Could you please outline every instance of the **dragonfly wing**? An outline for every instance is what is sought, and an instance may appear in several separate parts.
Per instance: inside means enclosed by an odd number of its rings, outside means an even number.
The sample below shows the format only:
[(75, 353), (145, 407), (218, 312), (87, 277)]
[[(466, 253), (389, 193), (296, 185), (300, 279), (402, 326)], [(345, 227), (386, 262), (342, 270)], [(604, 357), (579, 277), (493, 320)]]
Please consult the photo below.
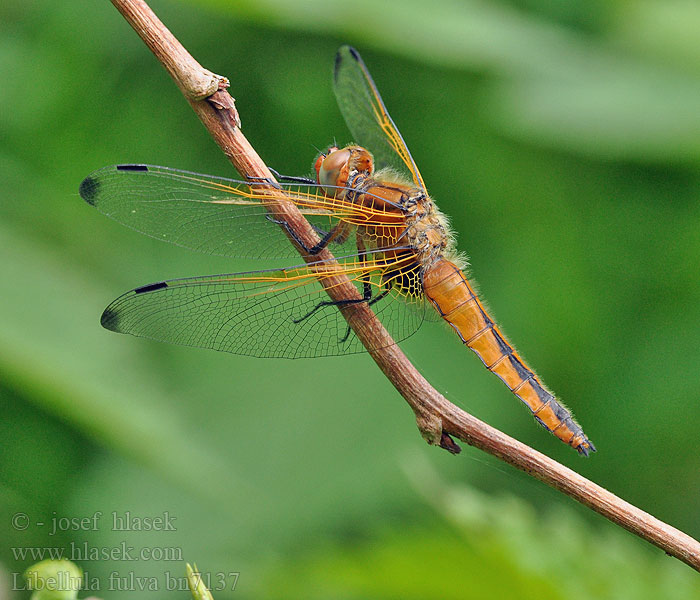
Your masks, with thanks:
[[(313, 273), (307, 265), (292, 268), (173, 280), (147, 285), (129, 292), (116, 299), (104, 310), (101, 325), (111, 330), (183, 345), (200, 347), (250, 356), (294, 358), (338, 355), (362, 352), (364, 348), (336, 306), (325, 304), (330, 300), (318, 280), (319, 272)], [(397, 341), (404, 339), (417, 330), (423, 320), (422, 299), (411, 309), (396, 292), (379, 299), (373, 306)], [(364, 271), (351, 277), (360, 291), (369, 275)]]
[[(210, 254), (242, 258), (275, 258), (290, 257), (299, 254), (278, 225), (272, 221), (264, 204), (265, 192), (264, 188), (241, 181), (150, 165), (121, 165), (106, 167), (94, 172), (80, 184), (80, 193), (84, 200), (111, 218), (146, 235), (181, 246)], [(283, 191), (298, 207), (322, 237), (352, 211), (349, 205), (328, 198), (315, 186), (294, 184), (281, 186)], [(332, 251), (347, 254), (353, 251), (353, 239), (343, 238), (331, 244)]]
[(372, 152), (378, 167), (388, 166), (409, 177), (419, 187), (425, 190), (424, 182), (410, 153), (401, 135), (387, 111), (379, 92), (357, 50), (349, 46), (342, 46), (336, 56), (334, 76), (334, 89), (340, 110), (354, 138), (354, 142), (359, 144)]

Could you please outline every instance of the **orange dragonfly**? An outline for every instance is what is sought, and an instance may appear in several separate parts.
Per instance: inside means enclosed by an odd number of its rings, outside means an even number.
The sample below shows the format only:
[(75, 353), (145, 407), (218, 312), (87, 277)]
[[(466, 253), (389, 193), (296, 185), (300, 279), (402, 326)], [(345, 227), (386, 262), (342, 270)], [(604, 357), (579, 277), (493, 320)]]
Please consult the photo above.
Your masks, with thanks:
[[(333, 264), (319, 260), (285, 268), (163, 281), (139, 287), (117, 298), (105, 310), (100, 321), (106, 329), (169, 342), (253, 356), (295, 358), (350, 354), (365, 350), (335, 305), (367, 301), (397, 343), (413, 334), (434, 309), (451, 326), (462, 341), (531, 410), (538, 423), (585, 456), (596, 449), (569, 412), (543, 384), (506, 339), (487, 312), (463, 272), (466, 262), (456, 251), (454, 237), (445, 218), (428, 195), (422, 176), (389, 114), (366, 67), (356, 50), (346, 45), (337, 52), (333, 86), (343, 116), (358, 145), (330, 148), (315, 160), (316, 179), (280, 177), (279, 188), (293, 201), (318, 234), (320, 241), (312, 248), (301, 247), (312, 257), (328, 246), (337, 258)], [(99, 169), (80, 184), (81, 197), (109, 217), (153, 238), (216, 255), (243, 258), (283, 258), (297, 252), (263, 203), (270, 182), (240, 181), (150, 165), (119, 165)], [(356, 286), (361, 299), (330, 301), (319, 281), (336, 275), (339, 267)]]

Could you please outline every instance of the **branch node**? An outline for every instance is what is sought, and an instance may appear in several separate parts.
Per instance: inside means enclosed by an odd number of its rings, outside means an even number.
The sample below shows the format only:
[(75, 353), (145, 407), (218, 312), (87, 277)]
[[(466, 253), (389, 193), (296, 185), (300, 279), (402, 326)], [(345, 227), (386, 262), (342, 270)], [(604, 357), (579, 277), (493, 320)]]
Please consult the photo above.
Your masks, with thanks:
[(230, 84), (229, 80), (225, 77), (214, 73), (206, 69), (200, 67), (199, 70), (188, 72), (182, 87), (188, 97), (194, 101), (200, 101), (208, 98), (217, 92), (228, 88)]
[[(207, 98), (207, 101), (217, 110), (217, 114), (231, 125), (232, 127), (240, 129), (241, 125), (240, 117), (235, 105), (235, 99), (227, 92), (225, 88), (221, 88)], [(228, 80), (226, 80), (227, 85), (228, 87)]]
[(453, 439), (447, 432), (443, 431), (441, 437), (440, 443), (440, 447), (455, 455), (460, 453), (462, 449)]
[(437, 414), (426, 411), (416, 411), (416, 423), (422, 437), (429, 445), (441, 446), (442, 436), (443, 438), (442, 420)]

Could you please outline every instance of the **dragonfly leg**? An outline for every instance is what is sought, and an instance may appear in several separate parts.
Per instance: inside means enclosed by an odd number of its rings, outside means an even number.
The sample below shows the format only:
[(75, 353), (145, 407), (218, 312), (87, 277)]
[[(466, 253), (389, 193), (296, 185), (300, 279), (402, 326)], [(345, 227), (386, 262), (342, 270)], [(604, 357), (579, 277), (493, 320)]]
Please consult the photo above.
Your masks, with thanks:
[(345, 234), (346, 226), (343, 222), (334, 226), (330, 231), (326, 232), (314, 227), (315, 232), (323, 235), (320, 241), (312, 247), (307, 247), (293, 230), (289, 226), (285, 221), (276, 219), (270, 215), (265, 216), (270, 221), (285, 228), (294, 241), (309, 255), (313, 256), (317, 254), (327, 247), (330, 242), (337, 239), (342, 243), (346, 238)]
[(246, 180), (251, 182), (254, 184), (263, 184), (268, 185), (276, 189), (281, 190), (281, 186), (275, 181), (269, 178), (264, 177), (250, 176), (246, 176)]
[(278, 180), (286, 182), (316, 185), (318, 183), (313, 179), (304, 177), (292, 176), (288, 176), (281, 174), (277, 171), (269, 167), (268, 168)]
[[(322, 307), (327, 306), (341, 306), (355, 304), (363, 302), (373, 303), (385, 296), (389, 290), (384, 291), (380, 295), (373, 299), (371, 285), (369, 280), (363, 278), (363, 297), (360, 299), (352, 299), (333, 301), (321, 301), (311, 310), (305, 315), (299, 319), (295, 319), (293, 323), (300, 323), (309, 317)], [(341, 341), (345, 341), (348, 337), (350, 328), (348, 326), (348, 331)]]
[[(363, 301), (367, 301), (369, 306), (371, 306), (386, 297), (390, 290), (387, 289), (382, 292), (373, 298), (367, 299), (369, 300), (363, 298)], [(351, 330), (350, 326), (348, 324), (345, 335), (343, 337), (339, 342), (344, 343), (349, 338)]]
[[(388, 288), (374, 299), (372, 297), (372, 290), (368, 272), (364, 273), (361, 277), (363, 284), (363, 301), (367, 302), (370, 306), (385, 296), (389, 292)], [(356, 235), (356, 241), (359, 261), (364, 265), (366, 258), (366, 248), (363, 240), (358, 231)], [(341, 338), (340, 343), (344, 343), (349, 338), (351, 330), (350, 326), (348, 324), (345, 335)]]
[(373, 305), (387, 296), (390, 290), (388, 289), (387, 289), (382, 292), (373, 298), (368, 302), (369, 306)]
[(344, 306), (361, 303), (367, 301), (363, 298), (361, 299), (352, 299), (332, 301), (324, 301), (320, 302), (312, 309), (308, 312), (302, 317), (298, 319), (294, 319), (293, 322), (296, 324), (300, 323), (307, 319), (321, 308), (327, 306)]
[[(268, 169), (274, 176), (277, 180), (285, 182), (305, 184), (306, 185), (318, 185), (316, 180), (306, 177), (288, 176), (281, 174), (269, 166)], [(266, 183), (279, 188), (279, 186), (275, 182), (270, 179), (265, 177), (247, 176), (246, 178), (251, 181)]]

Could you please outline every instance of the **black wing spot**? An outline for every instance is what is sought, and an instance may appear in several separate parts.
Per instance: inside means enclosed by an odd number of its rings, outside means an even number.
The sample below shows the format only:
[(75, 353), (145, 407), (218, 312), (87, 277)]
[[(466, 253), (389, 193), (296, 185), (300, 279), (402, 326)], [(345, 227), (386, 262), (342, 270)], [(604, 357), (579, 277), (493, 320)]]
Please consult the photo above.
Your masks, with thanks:
[(135, 171), (144, 172), (148, 171), (148, 167), (146, 165), (134, 164), (126, 164), (122, 165), (117, 165), (117, 171)]
[(100, 187), (100, 183), (92, 177), (88, 176), (80, 183), (79, 190), (80, 196), (89, 204), (95, 206), (96, 204), (96, 198)]
[(337, 82), (340, 67), (343, 56), (342, 55), (345, 50), (347, 50), (353, 59), (362, 64), (360, 56), (356, 49), (351, 46), (342, 46), (338, 51), (335, 58), (334, 73), (334, 80)]
[(334, 79), (336, 82), (338, 78), (338, 74), (342, 58), (340, 49), (336, 54), (335, 58), (334, 71)]
[(100, 322), (102, 326), (106, 329), (114, 331), (119, 331), (119, 319), (118, 314), (113, 311), (109, 306), (104, 311), (101, 317)]
[(134, 293), (138, 294), (151, 292), (166, 288), (169, 286), (166, 282), (159, 282), (157, 283), (150, 284), (134, 289)]

